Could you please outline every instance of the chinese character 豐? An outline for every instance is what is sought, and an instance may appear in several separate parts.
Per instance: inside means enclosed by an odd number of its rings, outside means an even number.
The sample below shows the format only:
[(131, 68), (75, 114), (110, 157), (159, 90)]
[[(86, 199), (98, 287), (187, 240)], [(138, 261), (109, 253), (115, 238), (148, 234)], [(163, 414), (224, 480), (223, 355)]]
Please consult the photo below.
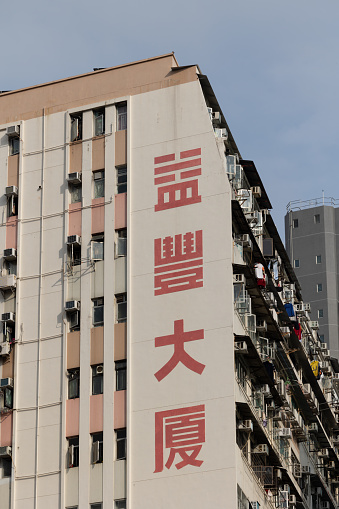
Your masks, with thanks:
[(195, 406), (163, 411), (155, 413), (155, 469), (154, 473), (162, 472), (164, 467), (164, 450), (168, 448), (169, 452), (165, 465), (167, 469), (171, 469), (177, 454), (181, 460), (174, 465), (178, 470), (188, 465), (200, 467), (203, 462), (198, 456), (205, 441), (205, 404)]
[(175, 235), (174, 237), (168, 236), (163, 239), (159, 238), (154, 240), (155, 273), (154, 282), (155, 290), (154, 294), (159, 295), (203, 287), (203, 257), (202, 229), (198, 231)]
[(193, 177), (201, 176), (201, 148), (180, 152), (180, 162), (175, 162), (175, 154), (169, 154), (154, 158), (155, 167), (154, 172), (155, 177), (154, 182), (158, 189), (158, 202), (155, 206), (155, 212), (188, 205), (201, 202), (201, 197), (198, 190), (198, 179)]

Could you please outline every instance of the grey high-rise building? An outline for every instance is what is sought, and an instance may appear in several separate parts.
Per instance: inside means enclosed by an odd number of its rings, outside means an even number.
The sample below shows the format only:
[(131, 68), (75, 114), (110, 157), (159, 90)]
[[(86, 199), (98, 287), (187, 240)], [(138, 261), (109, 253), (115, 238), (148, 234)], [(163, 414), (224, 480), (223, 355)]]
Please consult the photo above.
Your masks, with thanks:
[(324, 197), (306, 201), (295, 201), (288, 204), (285, 219), (285, 228), (286, 248), (301, 286), (304, 299), (311, 304), (311, 318), (319, 322), (319, 336), (329, 347), (333, 356), (339, 358), (339, 264), (338, 260), (339, 252), (339, 200)]

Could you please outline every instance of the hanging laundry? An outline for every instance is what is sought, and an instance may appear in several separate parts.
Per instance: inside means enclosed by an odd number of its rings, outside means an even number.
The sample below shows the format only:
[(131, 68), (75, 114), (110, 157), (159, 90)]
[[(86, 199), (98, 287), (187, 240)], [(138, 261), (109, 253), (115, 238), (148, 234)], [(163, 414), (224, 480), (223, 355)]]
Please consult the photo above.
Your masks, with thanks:
[(297, 336), (299, 340), (301, 340), (302, 332), (301, 326), (300, 323), (296, 322), (296, 324), (294, 326), (294, 331)]
[(295, 315), (294, 308), (292, 304), (293, 303), (287, 303), (285, 304), (284, 305), (285, 309), (289, 317), (294, 317)]
[(256, 263), (254, 266), (255, 278), (256, 276), (258, 286), (265, 288), (266, 286), (266, 276), (264, 266), (260, 263)]

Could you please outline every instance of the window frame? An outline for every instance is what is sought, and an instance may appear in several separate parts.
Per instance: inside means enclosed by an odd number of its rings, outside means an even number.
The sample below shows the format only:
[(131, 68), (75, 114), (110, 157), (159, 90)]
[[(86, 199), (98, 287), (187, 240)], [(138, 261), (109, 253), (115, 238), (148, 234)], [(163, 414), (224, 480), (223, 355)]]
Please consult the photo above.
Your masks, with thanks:
[(8, 141), (9, 151), (9, 156), (12, 156), (20, 154), (20, 138), (16, 136), (11, 136)]
[[(82, 131), (83, 115), (81, 111), (80, 113), (78, 113), (70, 114), (70, 139), (71, 143), (76, 142), (82, 140)], [(74, 132), (76, 128), (72, 126), (74, 126), (76, 121), (77, 121), (77, 125), (76, 132)]]
[(128, 178), (127, 169), (127, 165), (123, 165), (121, 166), (117, 166), (116, 169), (116, 194), (123, 194), (127, 192)]
[(324, 316), (324, 310), (322, 309), (318, 309), (318, 314), (317, 312), (318, 316), (318, 319), (321, 318), (325, 317)]
[[(104, 297), (102, 297), (98, 298), (92, 299), (92, 323), (93, 327), (99, 327), (104, 325)], [(103, 320), (95, 321), (95, 317), (96, 311), (102, 309), (102, 319)]]
[[(94, 464), (102, 463), (103, 461), (103, 432), (96, 432), (98, 433), (93, 433), (91, 434), (92, 444), (92, 459), (91, 463)], [(98, 447), (98, 459), (96, 461), (95, 453), (96, 455), (95, 448)], [(97, 446), (94, 444), (99, 443), (99, 445)]]
[(127, 130), (127, 102), (123, 102), (116, 105), (116, 131), (122, 131)]
[(115, 258), (127, 257), (127, 228), (123, 228), (123, 229), (116, 230), (116, 234), (115, 253)]
[[(80, 397), (80, 368), (75, 368), (77, 369), (71, 369), (67, 371), (68, 381), (68, 398), (66, 399), (76, 399)], [(76, 394), (71, 396), (70, 395), (70, 394)], [(74, 391), (73, 387), (74, 385), (75, 389)]]
[[(123, 293), (121, 294), (116, 294), (115, 297), (116, 310), (115, 322), (118, 323), (123, 323), (127, 322), (127, 293)], [(119, 318), (119, 308), (121, 309), (125, 307), (126, 305), (126, 309), (125, 316)]]
[[(92, 235), (91, 244), (91, 260), (95, 262), (104, 260), (104, 233), (99, 233), (101, 234)], [(96, 245), (97, 247), (99, 249), (96, 249)]]
[(127, 388), (127, 360), (118, 360), (120, 361), (115, 361), (115, 370), (116, 386), (115, 390), (117, 391), (126, 390)]
[[(103, 366), (103, 364), (97, 364), (99, 365), (92, 366), (92, 395), (98, 395), (103, 394), (103, 369), (101, 373), (97, 373), (97, 370), (98, 366)], [(99, 391), (95, 390), (95, 384), (99, 381), (100, 386)]]
[(299, 227), (299, 223), (298, 218), (294, 218), (296, 219), (293, 219), (293, 228), (297, 228)]
[(323, 291), (323, 287), (322, 283), (318, 283), (316, 287), (317, 293), (319, 293)]
[[(72, 436), (74, 437), (69, 437), (67, 438), (68, 446), (68, 468), (74, 468), (79, 467), (79, 436)], [(70, 449), (73, 445), (73, 456), (74, 460), (72, 464), (70, 464), (70, 460), (69, 456), (70, 452)], [(76, 443), (71, 443), (71, 442), (75, 442)]]
[(322, 255), (316, 255), (316, 264), (322, 264)]
[(127, 432), (126, 428), (115, 429), (116, 441), (116, 461), (125, 460), (127, 456)]
[(294, 259), (294, 268), (300, 268), (300, 259)]
[[(114, 500), (114, 509), (126, 509), (126, 498), (122, 499), (118, 499)], [(124, 505), (121, 505), (120, 502), (123, 502)]]
[(320, 224), (321, 219), (320, 218), (320, 214), (314, 214), (314, 223), (316, 224)]
[[(93, 110), (93, 131), (94, 137), (103, 136), (105, 133), (105, 108), (103, 107), (104, 108), (99, 108), (95, 110)], [(97, 133), (97, 122), (100, 117), (102, 117), (102, 124), (101, 131)]]
[[(77, 183), (77, 184), (70, 182), (69, 181), (68, 187), (69, 185), (70, 199), (70, 203), (72, 204), (77, 203), (81, 203), (82, 201), (82, 183)], [(76, 193), (78, 193), (78, 197), (76, 197)], [(79, 198), (80, 199), (75, 199), (75, 198)]]
[[(92, 172), (93, 184), (93, 199), (105, 198), (105, 170), (103, 169), (101, 170), (94, 171)], [(102, 185), (102, 191), (100, 191), (100, 186), (98, 185)], [(98, 194), (98, 196), (95, 195)]]

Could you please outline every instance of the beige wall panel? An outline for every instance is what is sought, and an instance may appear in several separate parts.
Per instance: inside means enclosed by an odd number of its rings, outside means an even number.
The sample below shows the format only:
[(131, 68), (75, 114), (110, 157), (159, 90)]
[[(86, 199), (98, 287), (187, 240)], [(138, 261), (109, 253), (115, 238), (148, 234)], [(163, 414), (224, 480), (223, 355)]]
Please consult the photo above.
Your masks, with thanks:
[(92, 293), (91, 298), (99, 298), (104, 296), (104, 266), (105, 262), (103, 261), (97, 261), (94, 265), (95, 270), (92, 274), (91, 295)]
[(100, 364), (104, 362), (104, 327), (96, 327), (91, 329), (91, 347), (90, 364), (93, 365)]
[[(37, 361), (32, 362), (20, 363), (19, 369), (20, 369), (19, 375), (16, 379), (16, 404), (17, 408), (28, 408), (36, 406), (37, 396)], [(24, 354), (20, 352), (20, 359)], [(35, 346), (38, 343), (34, 343)], [(28, 345), (22, 345), (20, 346), (26, 346)]]
[(37, 296), (39, 293), (39, 278), (33, 278), (31, 279), (21, 280), (20, 283), (20, 299), (25, 299), (30, 297)]
[[(45, 157), (44, 166), (46, 171), (53, 171), (54, 168), (58, 168), (62, 167), (62, 171), (64, 175), (65, 167), (65, 162), (66, 150), (65, 146), (61, 146), (56, 149), (52, 150), (46, 150), (45, 153)], [(67, 189), (67, 182), (64, 181), (65, 188)]]
[(63, 309), (63, 299), (61, 291), (46, 294), (44, 292), (41, 307), (42, 318), (41, 331), (41, 337), (47, 337), (61, 334), (62, 328), (62, 321), (65, 315)]
[(9, 156), (8, 159), (8, 178), (7, 185), (10, 186), (17, 186), (18, 188), (19, 170), (19, 154), (15, 154), (17, 155)]
[(41, 341), (40, 350), (40, 357), (42, 360), (46, 360), (62, 356), (63, 339), (62, 336), (61, 336), (53, 338), (45, 339)]
[[(60, 425), (51, 425), (49, 426), (39, 427), (38, 450), (38, 468), (40, 474), (50, 472), (54, 472), (60, 469)], [(48, 451), (48, 454), (45, 452)]]
[[(45, 120), (45, 145), (46, 149), (57, 147), (64, 144), (66, 136), (65, 135), (65, 117), (68, 113), (62, 112), (51, 115), (46, 115)], [(51, 152), (46, 152), (45, 156), (47, 161), (47, 154), (56, 154), (56, 150)], [(46, 165), (49, 166), (49, 164)]]
[[(43, 261), (43, 273), (51, 272), (57, 270), (63, 270), (63, 256), (66, 250), (66, 247), (64, 243), (64, 231), (62, 227), (58, 228), (52, 228), (44, 231), (43, 252), (44, 252)], [(62, 277), (62, 274), (59, 275)]]
[(2, 378), (14, 378), (14, 361), (15, 347), (11, 347), (11, 351), (9, 356), (3, 357), (2, 372)]
[(65, 506), (68, 507), (74, 506), (78, 506), (78, 500), (79, 478), (79, 468), (75, 467), (77, 468), (66, 469), (65, 480)]
[(127, 331), (126, 323), (115, 323), (114, 326), (114, 361), (126, 359), (127, 355), (126, 341)]
[(56, 357), (52, 358), (46, 359), (40, 361), (40, 403), (41, 405), (53, 403), (60, 401), (61, 397), (61, 381), (62, 365), (62, 361), (61, 357)]
[(55, 405), (43, 408), (40, 408), (39, 413), (39, 422), (41, 427), (46, 427), (54, 425), (60, 423), (62, 415), (62, 408), (60, 403), (59, 405)]
[(37, 509), (46, 509), (47, 506), (48, 508), (49, 509), (59, 509), (60, 507), (60, 496), (58, 495), (51, 495), (47, 496), (38, 496), (37, 505)]
[(92, 144), (92, 169), (93, 171), (100, 170), (105, 168), (105, 137), (101, 137), (93, 139)]
[(77, 172), (82, 172), (82, 142), (78, 142), (70, 145), (70, 158), (69, 171), (70, 173)]
[(10, 509), (10, 480), (12, 479), (4, 479), (0, 480), (0, 497), (1, 505), (2, 509)]
[(119, 257), (114, 261), (115, 265), (115, 294), (118, 294), (127, 292), (127, 257)]
[(44, 196), (44, 215), (59, 213), (63, 211), (64, 207), (64, 199), (65, 191), (68, 190), (68, 186), (64, 176), (64, 167), (62, 163), (61, 165), (55, 166), (49, 168), (45, 168), (44, 175), (44, 187), (45, 191)]
[(118, 166), (122, 166), (127, 164), (127, 130), (124, 130), (120, 131), (116, 131), (115, 134), (115, 165)]
[(76, 331), (67, 333), (67, 369), (71, 369), (75, 368), (80, 367), (80, 331)]
[[(27, 175), (32, 173), (41, 172), (43, 159), (41, 150), (38, 153), (34, 154), (29, 154), (25, 155), (24, 160), (23, 177), (24, 181), (20, 183), (25, 185), (25, 190), (25, 192), (27, 188), (27, 184), (32, 176), (33, 175)], [(34, 189), (34, 186), (29, 189)]]
[(90, 486), (89, 501), (90, 503), (101, 502), (102, 500), (102, 488), (103, 482), (102, 478), (103, 472), (103, 463), (99, 464), (91, 464), (90, 469)]
[(16, 481), (15, 492), (15, 496), (16, 500), (20, 500), (28, 498), (29, 499), (34, 497), (34, 483), (35, 485), (34, 479), (17, 479)]
[(21, 277), (31, 276), (39, 274), (40, 260), (40, 236), (38, 232), (34, 233), (21, 236), (21, 240), (20, 251), (25, 254), (20, 261), (21, 269)]
[(81, 293), (81, 268), (80, 266), (76, 266), (72, 268), (72, 273), (69, 274), (66, 281), (67, 283), (67, 299), (65, 300), (76, 300), (80, 301)]
[(119, 460), (114, 462), (114, 499), (121, 499), (126, 498), (126, 460)]
[(15, 509), (35, 509), (35, 505), (34, 500), (33, 498), (26, 498), (28, 499), (19, 500), (16, 502)]
[(26, 122), (24, 127), (25, 127), (23, 134), (24, 142), (24, 149), (26, 154), (37, 151), (42, 150), (42, 145), (43, 139), (42, 132), (43, 120), (41, 116), (33, 118)]
[(5, 297), (3, 311), (4, 313), (9, 312), (16, 312), (16, 294), (11, 292), (5, 292)]
[(28, 429), (17, 432), (16, 439), (16, 447), (18, 447), (20, 451), (20, 455), (16, 456), (16, 475), (20, 477), (21, 476), (26, 476), (31, 475), (35, 473), (35, 459), (36, 437), (36, 431), (33, 427), (33, 429)]
[(33, 410), (29, 410), (21, 411), (17, 411), (16, 424), (17, 431), (20, 431), (29, 429), (34, 428), (34, 427), (36, 423), (36, 411), (35, 409)]

